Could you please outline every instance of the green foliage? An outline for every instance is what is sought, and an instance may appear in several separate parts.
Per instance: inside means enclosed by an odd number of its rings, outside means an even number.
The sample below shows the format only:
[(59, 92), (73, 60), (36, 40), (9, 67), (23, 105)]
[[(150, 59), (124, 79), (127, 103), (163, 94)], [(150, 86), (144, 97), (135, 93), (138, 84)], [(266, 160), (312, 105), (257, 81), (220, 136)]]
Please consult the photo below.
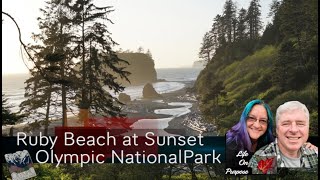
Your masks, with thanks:
[(280, 93), (280, 89), (275, 86), (271, 87), (271, 88), (266, 90), (259, 94), (257, 98), (259, 99), (263, 99), (268, 102), (270, 102), (270, 100), (271, 100)]
[(258, 48), (261, 48), (266, 45), (277, 45), (282, 38), (279, 30), (276, 23), (272, 23), (274, 24), (269, 23), (266, 27), (264, 32), (259, 42)]
[(314, 90), (312, 85), (308, 85), (310, 86), (306, 86), (304, 89), (297, 91), (293, 90), (284, 92), (280, 94), (280, 93), (276, 96), (274, 98), (271, 102), (270, 100), (270, 105), (277, 107), (282, 104), (286, 101), (295, 100), (297, 100), (304, 103), (308, 108), (310, 110), (316, 109), (318, 105), (317, 99), (318, 95), (318, 92)]
[[(27, 98), (20, 104), (21, 110), (28, 113), (28, 119), (43, 120), (45, 127), (44, 133), (47, 134), (49, 122), (49, 118), (56, 110), (52, 111), (53, 107), (62, 106), (62, 113), (54, 113), (64, 119), (66, 118), (67, 104), (69, 105), (74, 104), (73, 98), (74, 90), (77, 81), (73, 70), (74, 63), (72, 60), (73, 52), (69, 45), (71, 43), (72, 30), (70, 27), (70, 21), (65, 9), (60, 1), (47, 1), (45, 7), (41, 10), (42, 16), (38, 18), (40, 33), (38, 34), (33, 34), (34, 43), (28, 46), (28, 50), (32, 53), (33, 61), (37, 65), (30, 70), (31, 76), (25, 83), (26, 84), (24, 97)], [(63, 121), (63, 125), (65, 125), (66, 121)], [(43, 109), (46, 111), (40, 110), (38, 109)], [(31, 128), (37, 128), (36, 126)]]
[(3, 97), (6, 95), (2, 94), (2, 125), (13, 125), (18, 122), (21, 121), (24, 116), (25, 115), (23, 115), (16, 113), (11, 112), (9, 108), (10, 108), (10, 105), (8, 105), (7, 100), (7, 98)]
[[(217, 125), (219, 133), (223, 134), (239, 121), (240, 115), (244, 107), (250, 100), (257, 99), (261, 99), (270, 105), (273, 113), (279, 105), (290, 100), (298, 100), (305, 104), (308, 108), (310, 112), (310, 134), (317, 135), (318, 120), (318, 82), (318, 30), (317, 1), (313, 0), (284, 0), (281, 2), (273, 2), (271, 9), (271, 13), (273, 16), (273, 22), (267, 25), (261, 38), (256, 28), (261, 28), (259, 20), (253, 23), (254, 16), (259, 17), (260, 12), (259, 7), (259, 1), (252, 0), (248, 10), (241, 9), (238, 18), (239, 22), (247, 22), (248, 27), (238, 24), (240, 28), (236, 29), (235, 35), (238, 35), (235, 42), (224, 44), (220, 41), (219, 45), (215, 50), (213, 61), (209, 62), (202, 72), (199, 75), (195, 84), (195, 88), (201, 99), (200, 108), (206, 120)], [(216, 16), (215, 21), (212, 26), (219, 30), (219, 22), (223, 17)], [(242, 36), (243, 29), (247, 29), (248, 36)], [(222, 95), (220, 95), (213, 90), (221, 88)], [(242, 19), (245, 14), (248, 19)], [(220, 35), (227, 37), (224, 33)]]
[[(88, 164), (81, 167), (80, 164), (60, 164), (57, 168), (55, 164), (41, 164), (37, 163), (33, 165), (37, 176), (30, 179), (45, 179), (49, 180), (56, 179), (73, 180), (71, 179), (92, 180), (108, 179), (113, 180), (122, 180), (133, 179), (131, 180), (139, 179), (143, 180), (156, 179), (160, 179), (163, 175), (163, 168), (168, 165), (162, 164), (156, 164), (152, 165), (144, 164)], [(4, 177), (9, 179), (12, 177), (10, 176), (7, 164), (3, 163), (2, 165)]]
[(59, 167), (55, 167), (55, 165), (53, 164), (34, 164), (34, 167), (37, 174), (38, 175), (34, 178), (32, 179), (47, 179), (49, 180), (54, 179), (58, 179), (71, 180), (72, 178), (73, 177), (69, 174), (63, 173), (62, 169)]
[(310, 130), (309, 136), (318, 136), (318, 133), (317, 133), (319, 129), (318, 120), (318, 110), (314, 110), (310, 112), (310, 123), (309, 128), (310, 128), (309, 132)]
[(202, 42), (199, 54), (199, 58), (200, 58), (208, 62), (211, 60), (213, 52), (215, 47), (213, 43), (214, 43), (213, 39), (214, 37), (208, 32), (206, 33), (205, 34), (203, 38), (203, 42)]
[(318, 134), (318, 94), (317, 90), (318, 86), (314, 83), (312, 83), (308, 85), (303, 89), (298, 91), (294, 90), (286, 91), (282, 93), (278, 93), (270, 102), (269, 104), (273, 112), (275, 112), (277, 107), (287, 101), (294, 100), (296, 100), (304, 103), (307, 107), (309, 111), (310, 115), (310, 125), (309, 123), (310, 131), (310, 136), (317, 136)]
[[(52, 180), (58, 179), (69, 180), (75, 179), (86, 180), (98, 180), (102, 179), (119, 180), (134, 180), (138, 179), (145, 180), (153, 179), (174, 180), (185, 180), (192, 179), (191, 172), (175, 173), (169, 179), (169, 175), (164, 173), (164, 168), (169, 166), (166, 164), (155, 164), (151, 165), (145, 164), (90, 164), (80, 167), (80, 164), (60, 164), (57, 168), (55, 164), (39, 164), (33, 164), (37, 176), (30, 179), (35, 180), (39, 179)], [(237, 177), (240, 179), (260, 179), (266, 177), (273, 179), (291, 179), (295, 178), (306, 179), (317, 179), (317, 173), (308, 171), (296, 171), (292, 170), (282, 169), (279, 175), (275, 176), (265, 176), (263, 177), (254, 175), (248, 176), (245, 175)], [(198, 180), (221, 179), (234, 179), (234, 176), (225, 176), (223, 168), (224, 168), (224, 164), (210, 164), (211, 170), (215, 170), (215, 174), (211, 171), (211, 179), (207, 172), (196, 172), (196, 176)], [(7, 164), (3, 163), (2, 165), (3, 175), (3, 179), (11, 179), (8, 168)]]
[(306, 170), (296, 170), (292, 169), (290, 170), (286, 168), (282, 169), (281, 169), (278, 176), (276, 177), (279, 177), (284, 180), (297, 179), (307, 179), (314, 180), (318, 179), (318, 174), (319, 173)]
[(112, 47), (118, 44), (111, 38), (111, 34), (108, 30), (108, 23), (113, 23), (109, 18), (109, 14), (115, 10), (111, 6), (99, 7), (98, 8), (92, 0), (79, 0), (72, 2), (65, 2), (64, 7), (70, 11), (72, 15), (71, 20), (72, 27), (80, 30), (73, 32), (75, 44), (71, 44), (75, 53), (74, 58), (82, 59), (78, 64), (79, 72), (77, 73), (81, 74), (81, 85), (77, 87), (77, 93), (76, 97), (80, 100), (78, 104), (79, 108), (92, 109), (91, 113), (106, 116), (123, 116), (118, 105), (121, 104), (116, 97), (112, 97), (103, 87), (106, 86), (111, 90), (117, 93), (124, 90), (124, 86), (116, 81), (117, 77), (128, 80), (127, 76), (131, 73), (124, 70), (123, 64), (128, 64), (126, 60), (121, 59), (117, 56), (116, 52), (112, 50)]
[[(106, 116), (119, 116), (124, 115), (120, 112), (119, 101), (103, 88), (107, 86), (116, 93), (121, 92), (124, 88), (119, 82), (115, 82), (117, 77), (127, 80), (128, 72), (124, 70), (123, 64), (128, 64), (125, 60), (120, 59), (111, 48), (117, 43), (113, 41), (107, 28), (107, 23), (112, 23), (108, 16), (113, 10), (111, 6), (101, 7), (96, 7), (92, 0), (62, 1), (51, 0), (46, 2), (46, 6), (41, 10), (42, 16), (37, 19), (39, 22), (40, 34), (32, 34), (36, 44), (28, 46), (28, 50), (32, 52), (33, 60), (36, 66), (30, 70), (32, 76), (26, 81), (25, 94), (26, 100), (20, 104), (21, 111), (28, 112), (28, 118), (41, 119), (45, 119), (46, 125), (49, 124), (49, 118), (52, 114), (52, 106), (62, 106), (62, 113), (58, 113), (62, 116), (64, 127), (66, 124), (67, 105), (71, 106), (75, 104), (80, 107), (91, 108), (91, 114), (95, 113)], [(39, 108), (45, 108), (46, 112), (39, 111)], [(45, 130), (45, 134), (47, 133), (47, 125)]]
[[(232, 64), (228, 65), (223, 68), (217, 69), (213, 75), (212, 71), (205, 69), (208, 72), (202, 72), (198, 78), (196, 89), (203, 98), (200, 108), (207, 120), (215, 123), (219, 128), (221, 134), (223, 134), (237, 122), (238, 122), (242, 110), (246, 103), (253, 99), (259, 98), (269, 103), (274, 113), (278, 106), (286, 101), (293, 100), (298, 100), (304, 103), (311, 110), (318, 106), (317, 105), (315, 100), (317, 99), (316, 84), (312, 83), (306, 87), (305, 82), (301, 82), (299, 85), (306, 88), (298, 90), (284, 91), (280, 86), (273, 83), (273, 64), (278, 54), (278, 50), (273, 46), (267, 46), (262, 49), (247, 57), (240, 61), (236, 61)], [(210, 95), (218, 81), (222, 82), (224, 88), (225, 96), (219, 96), (217, 101), (215, 96)], [(210, 86), (211, 83), (215, 86)]]
[(2, 179), (7, 179), (11, 178), (11, 174), (10, 176), (8, 165), (6, 163), (2, 163)]
[[(182, 174), (171, 176), (171, 180), (192, 180), (192, 175), (189, 173), (184, 173)], [(208, 180), (210, 179), (208, 175), (205, 173), (197, 173), (196, 176), (198, 180)], [(164, 180), (169, 180), (169, 176), (167, 175), (166, 175), (161, 178)]]
[(251, 40), (254, 39), (258, 39), (259, 37), (259, 31), (261, 30), (262, 26), (261, 17), (260, 19), (261, 14), (259, 0), (251, 0), (250, 5), (248, 8), (247, 15), (248, 22), (249, 26), (249, 37)]

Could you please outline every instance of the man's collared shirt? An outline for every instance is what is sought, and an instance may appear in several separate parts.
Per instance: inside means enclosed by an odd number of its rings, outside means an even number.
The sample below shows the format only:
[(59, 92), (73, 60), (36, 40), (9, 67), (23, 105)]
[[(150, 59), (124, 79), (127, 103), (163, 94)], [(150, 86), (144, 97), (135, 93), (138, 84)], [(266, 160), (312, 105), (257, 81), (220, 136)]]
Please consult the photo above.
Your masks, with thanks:
[[(277, 139), (275, 139), (275, 141), (259, 149), (252, 157), (249, 162), (248, 166), (252, 168), (252, 173), (255, 174), (260, 174), (260, 172), (258, 168), (258, 157), (276, 157), (277, 163), (277, 168), (291, 168), (285, 166), (285, 163), (281, 154), (278, 146)], [(301, 156), (300, 159), (300, 167), (303, 168), (317, 168), (318, 164), (318, 155), (316, 151), (314, 150), (309, 149), (304, 147), (303, 145), (300, 149)]]

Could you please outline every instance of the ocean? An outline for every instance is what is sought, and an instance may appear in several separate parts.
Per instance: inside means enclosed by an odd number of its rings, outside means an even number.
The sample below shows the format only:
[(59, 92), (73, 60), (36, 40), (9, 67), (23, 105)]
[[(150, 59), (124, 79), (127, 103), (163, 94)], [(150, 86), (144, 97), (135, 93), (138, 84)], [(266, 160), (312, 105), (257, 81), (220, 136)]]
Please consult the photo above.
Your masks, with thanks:
[[(157, 78), (160, 79), (167, 80), (164, 82), (159, 82), (153, 83), (153, 86), (158, 93), (165, 93), (175, 91), (180, 89), (185, 86), (184, 82), (189, 81), (195, 81), (201, 70), (202, 69), (192, 68), (162, 68), (160, 69), (156, 69), (157, 74)], [(25, 80), (31, 76), (28, 74), (14, 74), (10, 75), (2, 75), (2, 92), (8, 100), (8, 104), (11, 105), (11, 110), (16, 113), (19, 109), (19, 104), (26, 99), (24, 98), (25, 88), (25, 83), (24, 85)], [(142, 92), (143, 86), (131, 86), (126, 88), (124, 92), (131, 96), (131, 99), (138, 99), (142, 98)], [(114, 96), (118, 95), (113, 94)]]

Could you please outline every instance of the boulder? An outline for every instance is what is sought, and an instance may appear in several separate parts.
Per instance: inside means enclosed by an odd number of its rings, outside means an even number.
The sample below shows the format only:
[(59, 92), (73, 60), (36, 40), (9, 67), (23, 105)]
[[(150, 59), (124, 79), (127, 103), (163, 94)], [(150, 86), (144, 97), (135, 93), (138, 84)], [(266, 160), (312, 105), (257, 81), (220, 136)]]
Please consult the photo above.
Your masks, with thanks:
[(143, 98), (153, 99), (154, 98), (161, 98), (162, 96), (157, 92), (156, 91), (152, 85), (153, 84), (148, 83), (144, 86), (143, 91)]
[(130, 102), (131, 101), (131, 97), (125, 93), (120, 93), (118, 98), (120, 102), (125, 103)]

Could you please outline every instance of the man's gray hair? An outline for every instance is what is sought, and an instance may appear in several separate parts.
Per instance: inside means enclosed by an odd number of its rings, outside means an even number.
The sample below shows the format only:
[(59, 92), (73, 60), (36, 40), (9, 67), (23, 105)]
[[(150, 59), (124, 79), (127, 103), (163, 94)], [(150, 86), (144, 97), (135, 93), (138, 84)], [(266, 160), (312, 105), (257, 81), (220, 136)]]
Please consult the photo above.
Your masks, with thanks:
[(277, 108), (276, 115), (276, 125), (277, 125), (280, 118), (280, 115), (284, 113), (285, 112), (296, 110), (302, 110), (305, 114), (307, 118), (308, 122), (309, 120), (309, 112), (306, 106), (300, 102), (298, 101), (289, 101), (281, 105)]

